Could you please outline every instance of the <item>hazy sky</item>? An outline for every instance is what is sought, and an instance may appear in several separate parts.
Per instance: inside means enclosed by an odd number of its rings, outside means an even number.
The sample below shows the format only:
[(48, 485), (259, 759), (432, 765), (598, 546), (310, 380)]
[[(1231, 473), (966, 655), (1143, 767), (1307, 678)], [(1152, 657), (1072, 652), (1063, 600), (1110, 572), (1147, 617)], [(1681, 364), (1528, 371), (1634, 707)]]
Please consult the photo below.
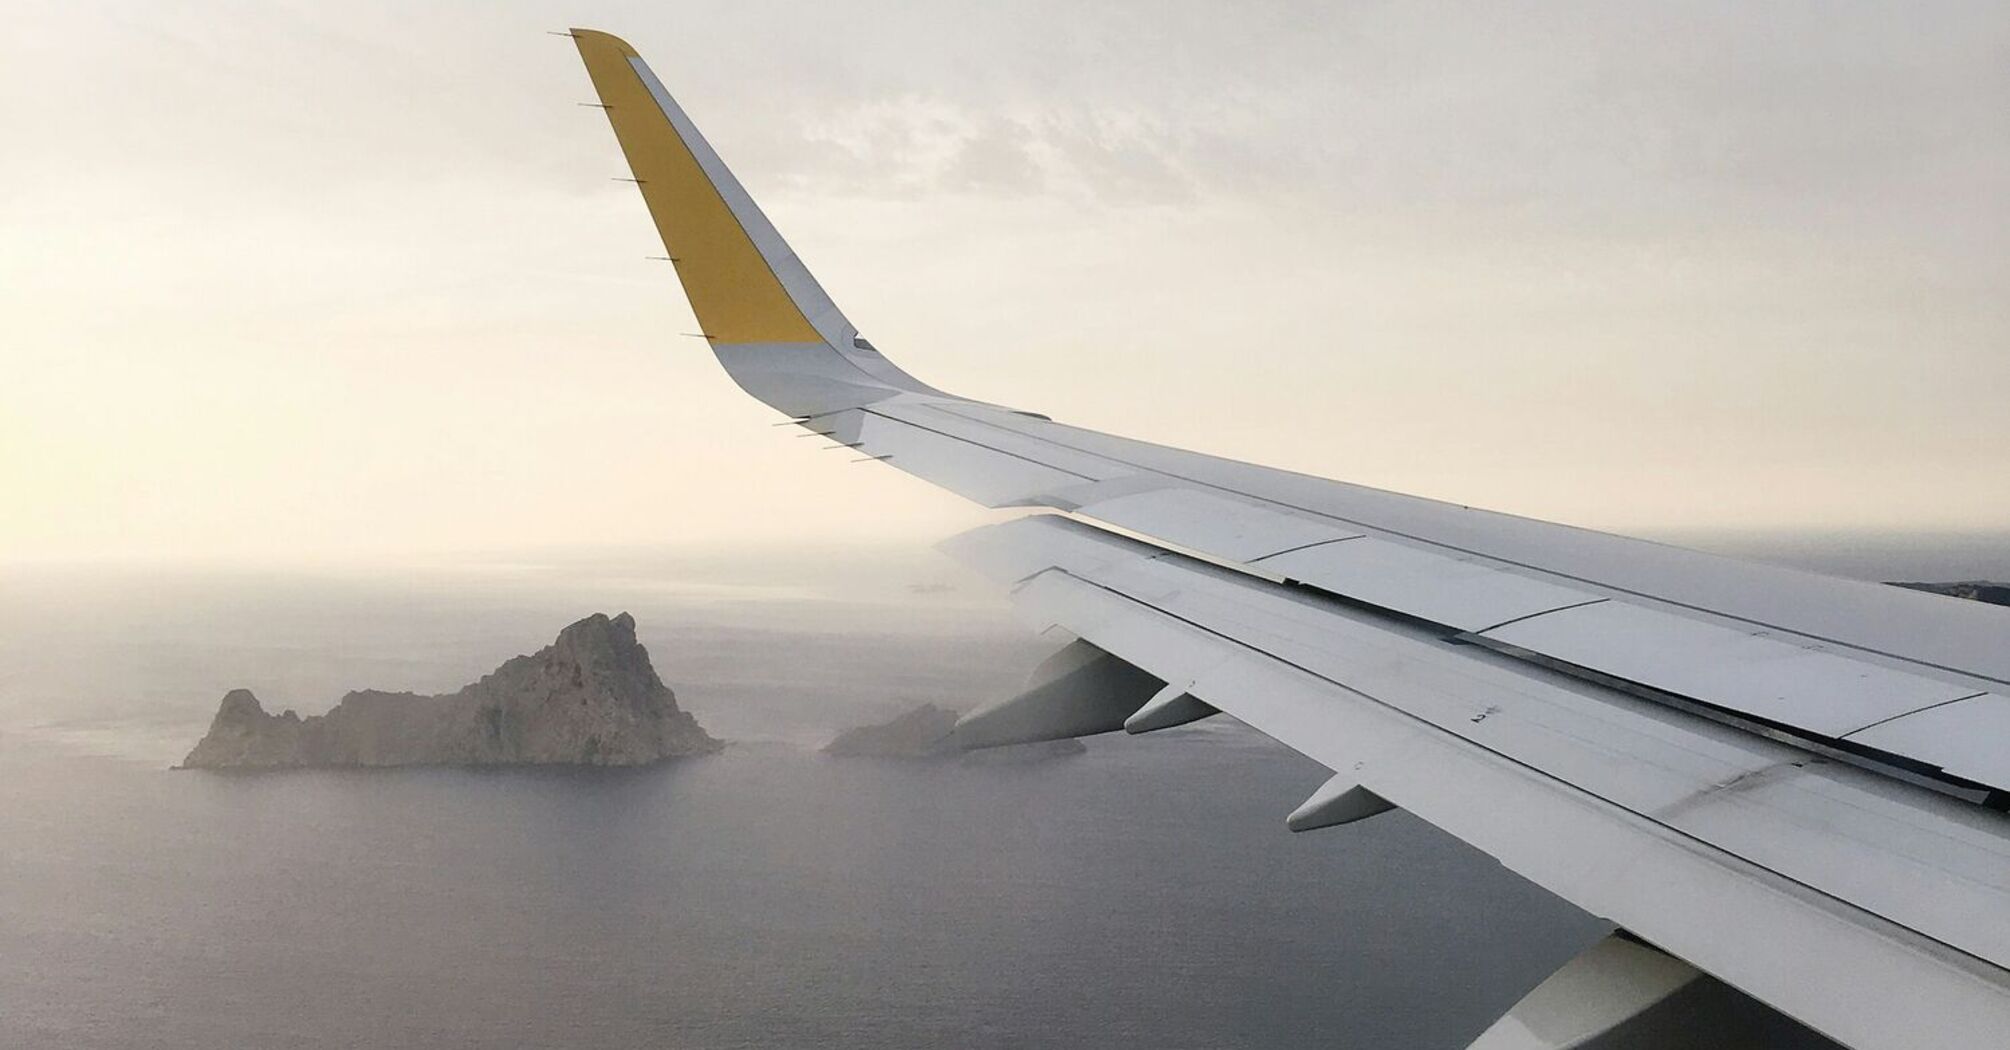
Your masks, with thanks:
[(579, 23), (622, 34), (644, 54), (852, 318), (881, 349), (932, 384), (1086, 425), (1370, 484), (1599, 527), (2010, 528), (2010, 4), (1989, 3), (1353, 4), (986, 2), (282, 3), (14, 1), (0, 56), (0, 560), (129, 557), (347, 559), (536, 546), (941, 536), (981, 514), (907, 476), (812, 449), (730, 384), (704, 347), (658, 245), (614, 143), (569, 41), (543, 32)]

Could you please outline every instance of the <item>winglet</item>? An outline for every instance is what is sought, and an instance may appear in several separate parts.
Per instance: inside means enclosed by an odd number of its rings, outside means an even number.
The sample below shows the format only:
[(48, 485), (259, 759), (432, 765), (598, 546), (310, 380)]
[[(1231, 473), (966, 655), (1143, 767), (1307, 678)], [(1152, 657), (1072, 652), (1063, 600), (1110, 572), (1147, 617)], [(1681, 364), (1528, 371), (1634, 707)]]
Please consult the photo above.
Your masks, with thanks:
[(571, 32), (658, 231), (707, 338), (718, 344), (826, 344), (836, 348), (849, 347), (856, 332), (631, 46), (614, 35), (575, 27)]

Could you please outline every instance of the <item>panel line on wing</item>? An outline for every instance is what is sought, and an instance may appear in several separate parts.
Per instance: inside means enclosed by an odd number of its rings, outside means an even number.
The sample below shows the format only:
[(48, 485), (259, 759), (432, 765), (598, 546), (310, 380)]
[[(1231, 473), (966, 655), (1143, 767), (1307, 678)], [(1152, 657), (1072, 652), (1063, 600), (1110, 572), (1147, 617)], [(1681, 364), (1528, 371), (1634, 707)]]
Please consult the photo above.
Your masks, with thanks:
[(1287, 548), (1267, 554), (1252, 560), (1252, 564), (1259, 563), (1268, 558), (1279, 557), (1330, 545), (1368, 538), (1364, 532), (1358, 535), (1344, 536), (1318, 540)]
[[(1454, 551), (1481, 559), (1587, 585), (1703, 615), (1769, 629), (1887, 659), (1985, 681), (2010, 685), (2010, 679), (1908, 656), (1733, 613), (1723, 611), (1505, 557), (1358, 519), (1225, 485), (1154, 466), (1148, 466), (1114, 453), (1095, 451), (1051, 437), (1013, 430), (991, 421), (980, 419), (949, 405), (942, 409), (980, 424), (1028, 436), (1076, 452), (1103, 457), (1139, 471), (1184, 482), (1194, 486), (1257, 501), (1444, 550)], [(1066, 424), (1048, 422), (1046, 426), (1066, 428)]]
[[(1704, 839), (1694, 833), (1636, 809), (1603, 792), (1569, 780), (1359, 688), (1337, 680), (1303, 664), (1177, 612), (1151, 604), (1109, 585), (1057, 568), (1052, 571), (1076, 585), (1089, 587), (1155, 616), (1166, 618), (1362, 699), (1421, 728), (1441, 734), (1482, 751), (1530, 775), (1613, 808), (1618, 814), (1656, 826), (1696, 847), (1710, 850), (1725, 861), (1747, 865), (1859, 916), (1864, 923), (1884, 925), (1966, 961), (1966, 965), (1996, 970), (2001, 967), (1990, 959), (1936, 937), (1902, 921), (1869, 910), (1804, 879)], [(1204, 674), (1194, 685), (1195, 695), (1234, 715), (1237, 705), (1221, 696), (1203, 696), (1210, 691)], [(1093, 634), (1070, 628), (1086, 638)], [(1297, 749), (1291, 740), (1280, 741)]]
[(1986, 691), (1979, 691), (1965, 696), (1955, 697), (1912, 710), (1898, 713), (1860, 727), (1844, 735), (1843, 740), (1897, 720), (1949, 705), (1991, 694)]
[(861, 406), (858, 410), (862, 415), (874, 417), (898, 425), (907, 426), (1000, 455), (1011, 457), (1047, 469), (1070, 475), (1086, 481), (1094, 482), (1100, 479), (1019, 453), (989, 445), (922, 424), (899, 418), (874, 409), (870, 406)]
[(1477, 636), (1483, 635), (1490, 631), (1528, 620), (1590, 605), (1611, 601), (1609, 597), (1599, 597), (1573, 604), (1526, 614), (1468, 632), (1470, 635)]

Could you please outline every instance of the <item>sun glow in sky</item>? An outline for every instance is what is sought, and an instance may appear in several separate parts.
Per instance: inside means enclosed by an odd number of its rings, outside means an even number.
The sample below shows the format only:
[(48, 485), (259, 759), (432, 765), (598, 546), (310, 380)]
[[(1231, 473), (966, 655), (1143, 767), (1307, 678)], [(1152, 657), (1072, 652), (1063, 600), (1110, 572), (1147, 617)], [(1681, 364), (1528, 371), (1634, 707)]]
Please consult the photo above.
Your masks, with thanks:
[(1618, 530), (1710, 527), (2009, 528), (2010, 298), (2010, 9), (2001, 4), (1514, 4), (614, 3), (28, 3), (0, 44), (0, 561), (104, 558), (355, 559), (552, 546), (929, 539), (983, 519), (978, 509), (891, 470), (816, 450), (730, 384), (702, 344), (636, 194), (570, 42), (544, 31), (591, 24), (636, 45), (865, 335), (926, 382), (1082, 425), (1458, 502)]

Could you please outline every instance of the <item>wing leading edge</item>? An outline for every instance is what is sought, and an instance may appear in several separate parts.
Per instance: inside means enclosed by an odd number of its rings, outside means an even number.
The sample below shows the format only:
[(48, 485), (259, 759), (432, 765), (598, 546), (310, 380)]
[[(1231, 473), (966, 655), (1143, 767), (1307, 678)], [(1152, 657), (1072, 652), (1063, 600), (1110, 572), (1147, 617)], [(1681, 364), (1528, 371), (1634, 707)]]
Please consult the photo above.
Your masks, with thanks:
[[(1088, 431), (936, 390), (906, 374), (863, 340), (630, 46), (602, 32), (572, 33), (705, 336), (736, 383), (806, 428), (985, 505), (1053, 511), (952, 540), (947, 549), (1003, 581), (1037, 626), (1061, 626), (1088, 644), (1072, 672), (968, 727), (973, 741), (1009, 732), (1144, 730), (1227, 711), (1337, 771), (1295, 823), (1328, 827), (1400, 805), (1496, 856), (1507, 866), (1732, 986), (1853, 1047), (1981, 1046), (2010, 1030), (2010, 835), (2002, 812), (2010, 784), (2010, 615), (1972, 603), (1742, 563), (1679, 549), (1299, 475)], [(1557, 981), (1582, 985), (1610, 960), (1659, 975), (1634, 949), (1601, 949)], [(1639, 1010), (1680, 986), (1652, 979)], [(1517, 1013), (1546, 1017), (1540, 992)]]

